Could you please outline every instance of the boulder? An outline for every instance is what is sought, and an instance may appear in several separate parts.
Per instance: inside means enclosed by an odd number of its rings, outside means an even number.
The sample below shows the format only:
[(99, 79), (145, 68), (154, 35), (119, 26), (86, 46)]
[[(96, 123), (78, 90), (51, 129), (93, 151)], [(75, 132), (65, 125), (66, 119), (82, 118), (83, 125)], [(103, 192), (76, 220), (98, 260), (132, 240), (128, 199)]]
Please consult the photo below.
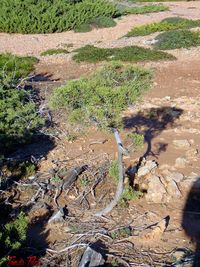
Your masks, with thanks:
[(158, 176), (152, 176), (150, 180), (149, 181), (147, 194), (145, 196), (147, 201), (149, 202), (158, 203), (162, 203), (163, 196), (166, 194), (166, 190), (163, 184)]

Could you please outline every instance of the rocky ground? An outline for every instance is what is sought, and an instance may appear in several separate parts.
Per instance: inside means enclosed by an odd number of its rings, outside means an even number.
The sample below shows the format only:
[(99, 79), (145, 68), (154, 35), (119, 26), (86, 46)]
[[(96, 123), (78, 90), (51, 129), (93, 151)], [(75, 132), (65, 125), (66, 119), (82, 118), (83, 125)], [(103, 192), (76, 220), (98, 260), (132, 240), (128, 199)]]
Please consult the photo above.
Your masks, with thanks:
[[(106, 162), (117, 158), (117, 149), (114, 138), (111, 134), (100, 132), (94, 129), (86, 131), (74, 141), (67, 140), (67, 131), (64, 119), (61, 114), (56, 114), (53, 118), (55, 124), (51, 133), (57, 136), (54, 144), (40, 163), (40, 176), (41, 182), (50, 177), (49, 170), (75, 167), (87, 164), (90, 169), (85, 171), (90, 183), (82, 187), (78, 181), (74, 189), (65, 196), (61, 195), (58, 199), (59, 206), (67, 206), (68, 214), (65, 221), (57, 224), (45, 223), (45, 218), (50, 216), (49, 208), (40, 203), (29, 212), (33, 227), (30, 232), (31, 242), (43, 245), (47, 244), (51, 249), (60, 250), (67, 245), (74, 245), (90, 241), (95, 242), (99, 240), (105, 245), (104, 251), (111, 262), (118, 264), (113, 266), (191, 266), (190, 251), (199, 250), (200, 196), (200, 111), (200, 47), (195, 48), (175, 50), (171, 52), (178, 58), (174, 61), (148, 62), (140, 64), (154, 70), (154, 79), (152, 87), (138, 103), (124, 113), (124, 131), (120, 133), (125, 146), (129, 146), (125, 137), (126, 133), (136, 131), (143, 134), (145, 139), (145, 146), (136, 151), (131, 151), (129, 156), (124, 157), (125, 168), (129, 170), (129, 177), (138, 189), (146, 193), (142, 198), (130, 201), (129, 207), (117, 206), (108, 217), (95, 220), (93, 214), (98, 210), (105, 206), (113, 197), (116, 185), (114, 181), (108, 179), (104, 172)], [(139, 25), (154, 21), (158, 21), (166, 17), (179, 16), (195, 19), (199, 19), (200, 11), (200, 1), (168, 3), (170, 11), (146, 15), (133, 15), (127, 16), (120, 20), (115, 28), (94, 30), (88, 33), (75, 33), (71, 32), (48, 35), (16, 35), (0, 34), (0, 52), (9, 52), (21, 55), (38, 55), (43, 51), (49, 48), (73, 45), (69, 50), (88, 44), (97, 45), (101, 47), (115, 47), (136, 44), (148, 46), (145, 41), (154, 36), (118, 39), (124, 35), (135, 25)], [(36, 67), (37, 79), (33, 82), (40, 90), (45, 105), (52, 90), (69, 79), (78, 78), (92, 71), (102, 64), (78, 64), (72, 61), (71, 54), (63, 56), (40, 57), (41, 61)], [(84, 249), (67, 253), (66, 266), (76, 266)], [(117, 239), (112, 237), (113, 230), (125, 229), (131, 226), (131, 234), (119, 234)], [(49, 250), (54, 266), (61, 266), (53, 251)], [(27, 149), (27, 153), (37, 153), (40, 148), (34, 144)], [(56, 210), (56, 205), (47, 194), (44, 200)], [(22, 200), (27, 202), (30, 197), (25, 190)], [(178, 262), (181, 258), (186, 259), (179, 265), (172, 265), (171, 261)], [(64, 173), (65, 178), (70, 174)], [(100, 180), (96, 181), (97, 176)], [(98, 246), (103, 248), (102, 244)]]

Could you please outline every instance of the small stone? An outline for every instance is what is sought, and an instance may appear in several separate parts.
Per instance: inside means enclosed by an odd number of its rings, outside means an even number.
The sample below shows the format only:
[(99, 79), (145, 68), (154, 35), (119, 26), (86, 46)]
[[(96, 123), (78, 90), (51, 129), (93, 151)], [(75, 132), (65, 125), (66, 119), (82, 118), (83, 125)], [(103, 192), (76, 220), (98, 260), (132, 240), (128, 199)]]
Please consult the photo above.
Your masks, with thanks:
[(175, 166), (177, 168), (185, 168), (187, 163), (187, 161), (184, 157), (180, 157), (176, 159)]
[(152, 176), (149, 182), (148, 187), (147, 194), (145, 196), (147, 201), (149, 202), (158, 203), (162, 203), (162, 201), (163, 197), (166, 192), (164, 185), (161, 182), (159, 177), (157, 176)]
[(170, 99), (171, 101), (171, 97), (169, 96), (165, 96), (165, 100), (169, 101)]
[(157, 167), (157, 163), (154, 161), (151, 160), (147, 161), (144, 163), (145, 165), (139, 168), (137, 173), (138, 177), (140, 177), (144, 176), (148, 174), (154, 169)]
[(151, 40), (146, 40), (145, 39), (144, 44), (149, 45), (150, 45), (154, 44), (158, 42), (158, 40), (154, 39), (149, 39)]
[(186, 140), (173, 140), (173, 144), (178, 148), (188, 149), (191, 145), (190, 145), (189, 141), (185, 139)]
[(179, 261), (184, 258), (185, 254), (185, 251), (181, 250), (178, 250), (173, 253), (173, 257), (175, 258), (175, 261)]

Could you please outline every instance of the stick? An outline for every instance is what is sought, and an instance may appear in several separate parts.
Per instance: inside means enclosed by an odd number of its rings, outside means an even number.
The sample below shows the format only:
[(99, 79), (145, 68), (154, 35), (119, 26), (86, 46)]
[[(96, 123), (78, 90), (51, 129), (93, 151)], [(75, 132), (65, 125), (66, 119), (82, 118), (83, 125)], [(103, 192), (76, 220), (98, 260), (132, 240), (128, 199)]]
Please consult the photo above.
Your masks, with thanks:
[(122, 162), (124, 153), (125, 154), (127, 154), (127, 151), (123, 148), (122, 143), (120, 138), (119, 133), (116, 129), (113, 130), (118, 149), (118, 157), (119, 175), (119, 179), (117, 188), (115, 196), (113, 200), (108, 204), (106, 208), (101, 211), (98, 212), (94, 215), (100, 217), (105, 215), (111, 211), (117, 204), (120, 199), (124, 189), (124, 177), (123, 164)]

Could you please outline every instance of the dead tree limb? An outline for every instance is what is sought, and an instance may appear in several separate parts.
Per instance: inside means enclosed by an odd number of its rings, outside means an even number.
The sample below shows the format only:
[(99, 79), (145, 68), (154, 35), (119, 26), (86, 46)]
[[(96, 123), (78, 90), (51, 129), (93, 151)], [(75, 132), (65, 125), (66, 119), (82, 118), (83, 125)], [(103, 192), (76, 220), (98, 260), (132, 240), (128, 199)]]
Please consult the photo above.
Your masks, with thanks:
[(113, 131), (117, 145), (118, 149), (118, 161), (119, 173), (119, 177), (118, 184), (115, 196), (113, 200), (109, 203), (105, 209), (96, 213), (95, 216), (103, 216), (110, 212), (117, 204), (119, 201), (123, 192), (124, 188), (124, 179), (123, 160), (123, 155), (127, 155), (127, 151), (124, 149), (120, 138), (119, 133), (115, 128)]

